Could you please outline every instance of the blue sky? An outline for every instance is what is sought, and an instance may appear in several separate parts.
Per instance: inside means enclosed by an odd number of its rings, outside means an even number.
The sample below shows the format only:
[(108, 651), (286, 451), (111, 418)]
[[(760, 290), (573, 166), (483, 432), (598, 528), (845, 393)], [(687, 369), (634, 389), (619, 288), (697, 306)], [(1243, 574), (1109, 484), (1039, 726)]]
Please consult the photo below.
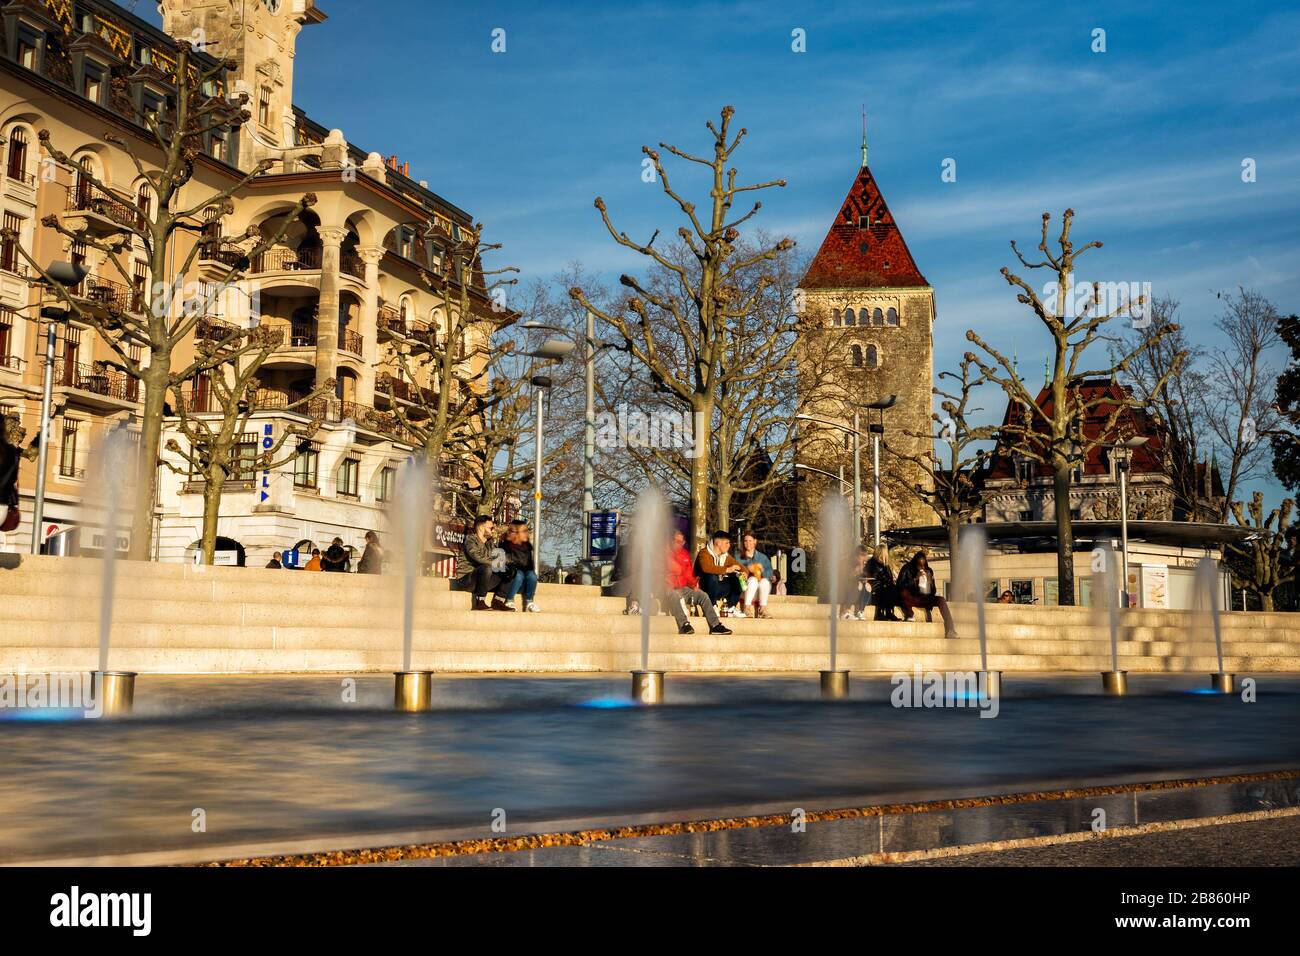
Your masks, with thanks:
[[(736, 161), (748, 181), (784, 177), (790, 186), (766, 195), (758, 223), (814, 252), (854, 176), (859, 158), (860, 104), (868, 108), (871, 166), (924, 274), (937, 291), (936, 369), (956, 366), (969, 326), (1019, 355), (1023, 369), (1041, 368), (1047, 336), (997, 273), (1013, 261), (1008, 239), (1033, 247), (1041, 212), (1076, 208), (1075, 239), (1105, 241), (1080, 270), (1080, 278), (1152, 282), (1154, 291), (1182, 299), (1181, 321), (1196, 338), (1212, 346), (1217, 291), (1243, 284), (1268, 294), (1284, 313), (1300, 309), (1297, 241), (1300, 233), (1300, 13), (1282, 3), (1162, 2), (819, 2), (551, 4), (320, 0), (330, 19), (301, 35), (294, 98), (319, 122), (342, 129), (352, 143), (412, 162), (412, 174), (483, 221), (526, 277), (546, 277), (573, 260), (610, 277), (641, 264), (608, 240), (590, 202), (598, 193), (633, 236), (678, 227), (657, 186), (640, 181), (641, 144), (668, 141), (688, 149), (708, 147), (703, 123), (729, 102), (750, 134)], [(1247, 156), (1257, 161), (1258, 181), (1243, 184), (1240, 165)], [(492, 29), (506, 30), (506, 53), (490, 52)], [(940, 181), (941, 162), (957, 161), (957, 182)], [(793, 29), (806, 30), (807, 53), (791, 51)], [(1092, 52), (1095, 28), (1106, 30), (1106, 53)]]

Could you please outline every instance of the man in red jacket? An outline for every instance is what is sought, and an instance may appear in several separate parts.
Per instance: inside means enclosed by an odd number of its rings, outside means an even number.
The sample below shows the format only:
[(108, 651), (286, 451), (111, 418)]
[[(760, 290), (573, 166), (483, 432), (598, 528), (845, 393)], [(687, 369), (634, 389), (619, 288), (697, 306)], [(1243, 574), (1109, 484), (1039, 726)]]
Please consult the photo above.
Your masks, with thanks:
[(693, 568), (694, 562), (687, 548), (685, 535), (678, 529), (674, 535), (668, 559), (667, 590), (665, 605), (678, 624), (679, 634), (693, 634), (694, 630), (687, 617), (686, 602), (691, 600), (702, 607), (710, 628), (710, 634), (728, 635), (733, 632), (722, 624), (708, 595), (699, 589)]

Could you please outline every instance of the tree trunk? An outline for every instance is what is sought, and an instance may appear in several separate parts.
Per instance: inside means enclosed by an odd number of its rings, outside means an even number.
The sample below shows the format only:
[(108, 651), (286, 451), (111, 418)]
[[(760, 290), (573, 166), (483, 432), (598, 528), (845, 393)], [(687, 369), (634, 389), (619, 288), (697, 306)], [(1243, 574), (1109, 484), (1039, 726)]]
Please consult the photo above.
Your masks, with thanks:
[[(950, 549), (949, 562), (949, 581), (956, 581), (960, 523), (955, 516), (947, 516), (946, 521)], [(982, 587), (982, 582), (976, 582)]]
[(1262, 591), (1257, 593), (1259, 593), (1261, 604), (1261, 610), (1264, 612), (1271, 612), (1275, 610), (1274, 601), (1274, 595), (1272, 591)]
[[(690, 532), (693, 552), (706, 546), (708, 533), (707, 524), (709, 512), (709, 479), (710, 467), (708, 423), (712, 421), (713, 405), (711, 401), (702, 403), (695, 408), (695, 417), (693, 450), (696, 456), (691, 462), (690, 483)], [(700, 422), (704, 423), (703, 435), (697, 427)]]
[(154, 510), (157, 490), (159, 461), (164, 407), (170, 374), (171, 353), (152, 352), (149, 366), (143, 371), (144, 401), (132, 519), (130, 555), (131, 560), (149, 560), (151, 556)]
[(218, 522), (223, 489), (223, 483), (219, 477), (209, 474), (205, 483), (204, 496), (204, 507), (202, 533), (202, 563), (206, 566), (213, 565), (215, 558), (215, 548), (218, 531)]
[(1058, 603), (1062, 606), (1075, 606), (1073, 542), (1069, 495), (1071, 480), (1071, 470), (1068, 462), (1059, 462), (1055, 465), (1054, 480), (1054, 502), (1058, 543)]
[(730, 504), (732, 497), (731, 485), (724, 481), (720, 481), (715, 495), (714, 508), (714, 526), (719, 529), (729, 530), (731, 526)]

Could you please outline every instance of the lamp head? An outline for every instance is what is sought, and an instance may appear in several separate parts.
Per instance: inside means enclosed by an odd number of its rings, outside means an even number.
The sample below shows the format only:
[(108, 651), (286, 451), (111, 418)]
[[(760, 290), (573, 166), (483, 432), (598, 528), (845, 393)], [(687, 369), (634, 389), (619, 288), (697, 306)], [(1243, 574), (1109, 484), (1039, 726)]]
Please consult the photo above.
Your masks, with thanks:
[(89, 274), (89, 270), (84, 264), (65, 262), (53, 262), (46, 270), (49, 276), (57, 283), (66, 287), (72, 287), (78, 285)]

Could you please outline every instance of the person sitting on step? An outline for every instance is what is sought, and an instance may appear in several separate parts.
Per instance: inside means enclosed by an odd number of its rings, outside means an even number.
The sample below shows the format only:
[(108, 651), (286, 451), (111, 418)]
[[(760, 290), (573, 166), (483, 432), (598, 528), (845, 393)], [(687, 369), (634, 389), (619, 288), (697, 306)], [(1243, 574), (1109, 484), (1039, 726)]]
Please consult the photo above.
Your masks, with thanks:
[(710, 626), (710, 634), (728, 635), (733, 632), (722, 624), (710, 596), (699, 588), (690, 554), (686, 547), (686, 535), (679, 530), (674, 533), (669, 555), (664, 605), (677, 621), (679, 634), (693, 634), (694, 630), (687, 617), (686, 602), (694, 602), (703, 608), (705, 616)]
[(913, 620), (915, 608), (925, 609), (927, 622), (932, 620), (932, 610), (937, 607), (940, 611), (945, 627), (945, 638), (957, 638), (952, 618), (946, 599), (938, 594), (934, 575), (928, 564), (928, 560), (924, 551), (918, 551), (899, 573), (898, 585), (908, 621)]
[(767, 606), (772, 589), (773, 570), (771, 562), (767, 555), (757, 550), (758, 538), (751, 532), (745, 532), (741, 539), (741, 546), (736, 553), (735, 557), (748, 573), (742, 600), (742, 612), (747, 614), (752, 611), (754, 618), (768, 618)]
[[(495, 559), (493, 537), (495, 530), (494, 519), (488, 515), (480, 515), (475, 518), (473, 531), (466, 536), (457, 563), (458, 577), (453, 581), (452, 590), (472, 592), (472, 609), (478, 611), (492, 610), (503, 611), (515, 611), (514, 605), (504, 600), (512, 577), (494, 570)], [(491, 606), (487, 602), (488, 592), (494, 592)]]
[(523, 519), (514, 519), (508, 526), (502, 546), (508, 562), (506, 574), (511, 578), (504, 598), (513, 608), (515, 595), (522, 593), (526, 612), (538, 613), (540, 609), (534, 600), (538, 583), (533, 551), (528, 524)]
[(695, 570), (698, 575), (700, 588), (706, 593), (714, 604), (722, 603), (721, 614), (739, 614), (739, 605), (742, 591), (740, 577), (745, 568), (730, 554), (732, 539), (729, 532), (719, 529), (712, 536), (709, 544), (700, 550), (696, 557)]

